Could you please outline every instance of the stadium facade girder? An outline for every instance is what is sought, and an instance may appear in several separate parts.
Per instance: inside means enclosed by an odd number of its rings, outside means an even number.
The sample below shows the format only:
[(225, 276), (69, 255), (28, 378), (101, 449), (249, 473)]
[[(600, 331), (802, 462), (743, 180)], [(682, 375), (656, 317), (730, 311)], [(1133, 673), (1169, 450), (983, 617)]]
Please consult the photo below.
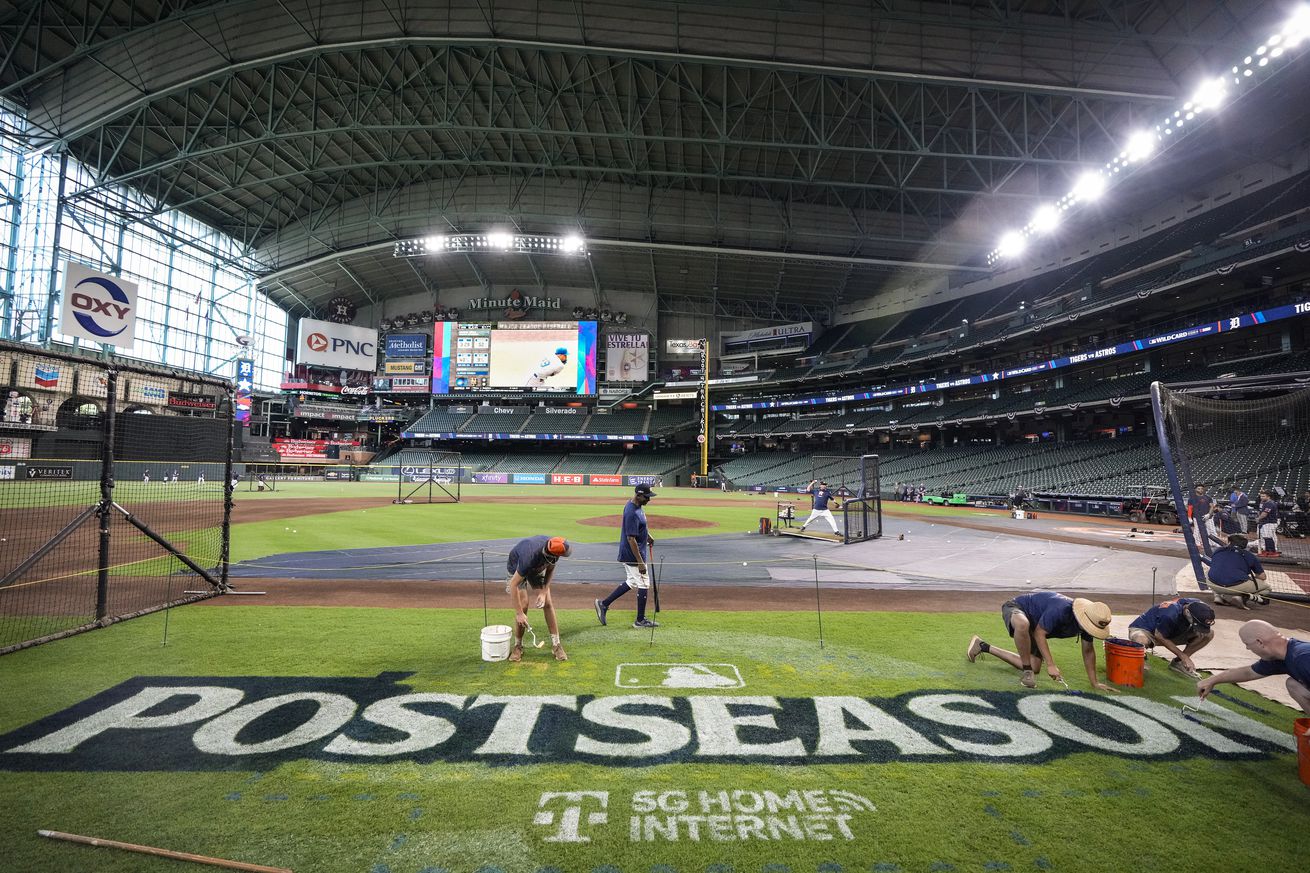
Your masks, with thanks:
[[(16, 2), (0, 20), (0, 95), (25, 107), (32, 148), (62, 149), (93, 170), (92, 183), (64, 193), (68, 203), (117, 201), (124, 221), (146, 220), (174, 208), (195, 215), (237, 240), (275, 298), (285, 289), (314, 305), (326, 283), (315, 267), (286, 272), (339, 254), (350, 287), (384, 298), (428, 289), (429, 268), (364, 267), (357, 255), (365, 247), (449, 227), (476, 230), (496, 223), (546, 231), (565, 226), (648, 249), (636, 259), (677, 259), (658, 244), (885, 261), (890, 268), (861, 282), (859, 260), (836, 265), (821, 280), (790, 287), (771, 256), (756, 255), (759, 281), (695, 273), (677, 293), (689, 297), (697, 287), (771, 308), (800, 292), (824, 311), (856, 292), (976, 260), (998, 224), (1040, 197), (1060, 194), (1080, 169), (1105, 157), (1123, 131), (1179, 95), (1191, 75), (1281, 14), (1255, 2), (1159, 3), (1134, 2), (740, 3), (409, 4), (383, 0), (354, 3), (39, 2)], [(593, 257), (586, 280), (598, 298), (636, 273), (622, 257), (615, 276)], [(557, 280), (544, 260), (527, 264), (538, 288)], [(471, 257), (466, 267), (484, 288), (500, 280)], [(142, 206), (112, 195), (123, 184), (142, 193)], [(440, 192), (416, 210), (415, 192)], [(404, 282), (374, 285), (377, 272)]]

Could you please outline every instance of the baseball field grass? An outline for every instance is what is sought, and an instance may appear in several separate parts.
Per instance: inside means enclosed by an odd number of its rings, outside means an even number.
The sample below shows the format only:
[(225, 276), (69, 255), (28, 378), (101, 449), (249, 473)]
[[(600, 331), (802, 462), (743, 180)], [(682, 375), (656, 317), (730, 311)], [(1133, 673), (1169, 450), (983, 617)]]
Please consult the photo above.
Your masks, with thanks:
[[(1307, 796), (1288, 746), (1269, 739), (1289, 735), (1292, 712), (1241, 691), (1216, 714), (1182, 717), (1193, 683), (1163, 669), (1123, 695), (1092, 694), (1069, 641), (1058, 649), (1073, 691), (1048, 683), (1029, 693), (996, 661), (967, 664), (962, 651), (972, 629), (995, 629), (995, 615), (825, 614), (821, 646), (816, 615), (803, 613), (663, 613), (656, 632), (598, 626), (591, 612), (566, 611), (561, 618), (567, 663), (530, 647), (521, 664), (481, 660), (482, 610), (400, 610), (194, 606), (173, 611), (166, 646), (159, 615), (5, 657), (0, 667), (0, 790), (7, 799), (0, 817), (7, 869), (30, 871), (146, 871), (180, 869), (170, 862), (43, 841), (35, 830), (49, 828), (311, 871), (620, 871), (1047, 870), (1166, 869), (1297, 870)], [(121, 710), (147, 688), (229, 688), (247, 714), (222, 728), (216, 711), (191, 720), (192, 696), (164, 698), (126, 718)], [(419, 696), (389, 728), (363, 717), (366, 707), (400, 695)], [(375, 748), (343, 754), (324, 751), (341, 735)], [(43, 752), (14, 752), (45, 739)], [(636, 700), (624, 715), (615, 698)], [(280, 708), (259, 704), (285, 694)]]

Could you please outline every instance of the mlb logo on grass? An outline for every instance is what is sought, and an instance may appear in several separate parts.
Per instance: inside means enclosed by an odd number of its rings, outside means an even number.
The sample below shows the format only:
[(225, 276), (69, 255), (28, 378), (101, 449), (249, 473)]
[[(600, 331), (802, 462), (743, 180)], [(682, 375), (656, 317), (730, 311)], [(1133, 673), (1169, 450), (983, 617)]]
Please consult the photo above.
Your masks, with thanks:
[(616, 686), (623, 688), (710, 688), (719, 689), (744, 687), (745, 683), (737, 667), (731, 664), (691, 663), (625, 663), (619, 665), (616, 671)]

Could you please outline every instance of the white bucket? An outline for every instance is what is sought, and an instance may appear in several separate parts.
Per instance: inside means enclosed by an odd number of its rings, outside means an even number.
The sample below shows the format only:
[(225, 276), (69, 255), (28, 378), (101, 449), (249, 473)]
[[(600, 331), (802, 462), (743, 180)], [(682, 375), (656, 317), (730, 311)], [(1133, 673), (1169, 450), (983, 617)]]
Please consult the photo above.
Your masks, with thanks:
[(1015, 509), (1012, 513), (1012, 518), (1022, 520), (1026, 518), (1026, 514), (1024, 510)]
[(512, 633), (512, 627), (503, 625), (492, 625), (482, 628), (481, 636), (482, 660), (487, 661), (502, 661), (508, 658)]

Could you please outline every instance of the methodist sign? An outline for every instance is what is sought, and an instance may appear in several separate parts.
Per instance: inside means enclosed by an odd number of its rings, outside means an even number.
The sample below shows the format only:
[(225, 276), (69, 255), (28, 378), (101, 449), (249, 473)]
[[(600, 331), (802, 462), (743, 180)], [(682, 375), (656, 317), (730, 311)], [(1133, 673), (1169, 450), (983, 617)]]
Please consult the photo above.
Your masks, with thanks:
[(370, 372), (375, 371), (377, 358), (377, 330), (311, 319), (302, 319), (299, 324), (296, 348), (296, 363)]
[(60, 331), (66, 335), (81, 340), (131, 349), (134, 344), (134, 334), (138, 305), (138, 284), (71, 262), (66, 262), (60, 326)]

